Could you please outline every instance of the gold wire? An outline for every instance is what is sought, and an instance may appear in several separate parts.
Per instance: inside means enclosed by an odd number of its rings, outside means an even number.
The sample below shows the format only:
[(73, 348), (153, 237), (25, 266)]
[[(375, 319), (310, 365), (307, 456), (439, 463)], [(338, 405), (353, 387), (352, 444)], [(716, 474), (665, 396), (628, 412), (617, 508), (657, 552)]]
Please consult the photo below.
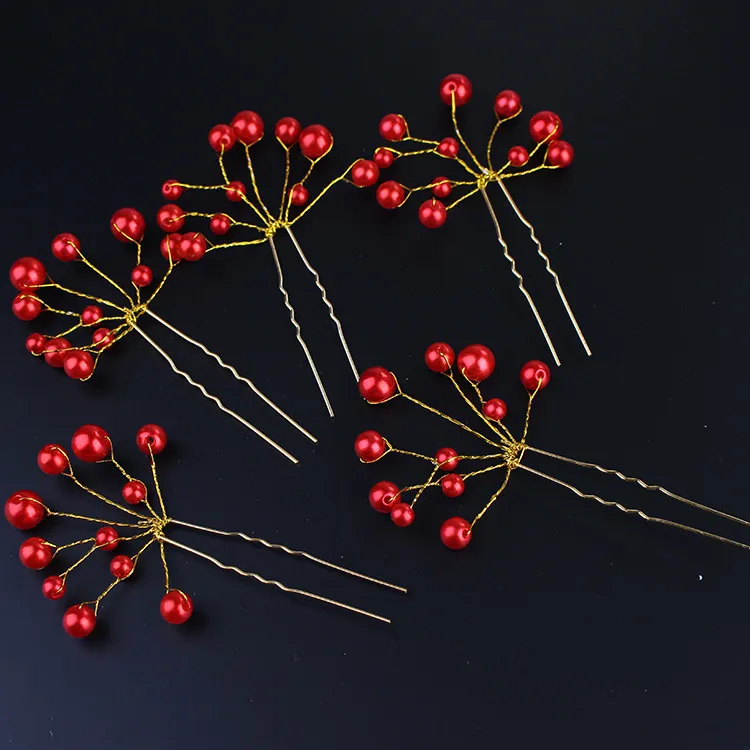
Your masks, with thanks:
[(267, 219), (273, 222), (274, 218), (269, 211), (262, 199), (258, 187), (250, 153), (250, 146), (245, 143), (245, 150), (248, 169), (250, 176), (253, 189), (259, 204), (267, 216)]
[(143, 521), (149, 521), (148, 517), (122, 505), (108, 498), (80, 482), (69, 465), (69, 470), (61, 474), (70, 478), (77, 486), (98, 499), (120, 510), (125, 513), (132, 515), (139, 518)]
[[(457, 381), (453, 373), (452, 369), (448, 369), (444, 374), (451, 382), (461, 397), (476, 415), (481, 419), (483, 423), (499, 436), (501, 441), (506, 444), (513, 442), (513, 437), (508, 428), (487, 418), (483, 411), (477, 407), (465, 393)], [(462, 375), (474, 388), (482, 405), (484, 403), (479, 386), (473, 383), (466, 378), (465, 374), (462, 370)], [(499, 429), (501, 425), (503, 432)]]
[(460, 142), (464, 147), (472, 160), (481, 172), (485, 169), (483, 166), (478, 160), (465, 140), (459, 128), (456, 113), (456, 100), (455, 91), (451, 91), (451, 116), (455, 132)]
[(474, 529), (473, 528), (489, 509), (503, 492), (508, 485), (513, 467), (509, 465), (503, 482), (497, 491), (493, 494), (488, 502), (480, 512), (475, 517), (471, 523), (470, 529)]

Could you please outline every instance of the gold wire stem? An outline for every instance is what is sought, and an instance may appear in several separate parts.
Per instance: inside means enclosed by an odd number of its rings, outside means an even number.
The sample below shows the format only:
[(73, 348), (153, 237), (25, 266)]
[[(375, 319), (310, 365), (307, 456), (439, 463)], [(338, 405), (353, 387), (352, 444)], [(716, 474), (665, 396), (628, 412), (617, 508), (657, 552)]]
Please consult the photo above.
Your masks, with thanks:
[(289, 587), (278, 581), (265, 578), (259, 574), (243, 570), (235, 566), (225, 564), (210, 555), (171, 539), (160, 535), (159, 540), (189, 552), (210, 562), (222, 569), (234, 572), (242, 576), (250, 578), (262, 584), (273, 586), (285, 592), (305, 597), (356, 613), (389, 624), (389, 619), (359, 608), (303, 590)]
[(48, 276), (49, 282), (35, 287), (35, 291), (44, 288), (54, 288), (60, 291), (94, 302), (111, 307), (123, 313), (127, 312), (127, 309), (116, 304), (108, 300), (71, 289), (56, 282), (50, 277)]
[(552, 355), (557, 365), (560, 366), (561, 363), (556, 351), (538, 310), (531, 296), (524, 286), (523, 277), (516, 267), (516, 260), (510, 255), (508, 246), (503, 237), (498, 219), (484, 187), (481, 187), (480, 190), (493, 222), (496, 232), (497, 238), (503, 249), (504, 256), (511, 265), (511, 271), (518, 281), (518, 288), (526, 299), (543, 334)]
[[(421, 496), (424, 493), (428, 486), (433, 486), (432, 483), (436, 474), (440, 470), (440, 465), (438, 464), (434, 466), (434, 467), (426, 483), (425, 483), (418, 488), (416, 493), (410, 504), (413, 509), (414, 507)], [(405, 488), (404, 492), (405, 491), (412, 488)], [(440, 482), (436, 483), (440, 485)]]
[(530, 237), (537, 247), (537, 253), (544, 261), (547, 272), (552, 276), (559, 296), (563, 304), (571, 322), (588, 356), (591, 356), (592, 353), (563, 290), (558, 273), (552, 268), (550, 259), (536, 234), (533, 226), (520, 211), (503, 180), (499, 177), (495, 180), (500, 186), (506, 198), (519, 219), (528, 228)]
[[(114, 453), (114, 448), (110, 439), (110, 456), (107, 460), (114, 465), (129, 482), (135, 481), (139, 481), (130, 475), (115, 458)], [(160, 518), (154, 511), (148, 500), (148, 491), (146, 488), (146, 495), (144, 498), (144, 503), (151, 515), (155, 518)]]
[(296, 458), (263, 432), (235, 412), (229, 409), (215, 396), (209, 393), (203, 385), (197, 382), (188, 374), (177, 367), (172, 358), (168, 355), (164, 349), (160, 346), (138, 326), (133, 324), (132, 328), (142, 336), (168, 363), (171, 369), (200, 391), (206, 398), (214, 402), (220, 410), (229, 415), (266, 442), (295, 464), (299, 462)]
[[(446, 375), (465, 402), (490, 430), (497, 434), (502, 442), (508, 444), (515, 442), (513, 437), (508, 428), (502, 425), (504, 432), (499, 429), (498, 424), (491, 421), (486, 416), (471, 400), (466, 394), (457, 381), (451, 369), (445, 372)], [(472, 383), (481, 401), (481, 393), (476, 385)]]
[(317, 287), (321, 293), (322, 299), (329, 312), (329, 316), (336, 326), (341, 343), (356, 381), (359, 381), (359, 374), (352, 355), (346, 340), (341, 322), (334, 312), (334, 308), (332, 303), (328, 297), (327, 292), (322, 283), (319, 273), (310, 263), (291, 228), (292, 227), (286, 226), (286, 230), (290, 237), (299, 255), (307, 269), (313, 276)]
[(302, 557), (315, 563), (372, 583), (396, 590), (402, 593), (407, 593), (407, 589), (403, 587), (366, 575), (322, 559), (303, 551), (295, 550), (281, 544), (269, 542), (261, 538), (250, 536), (242, 532), (234, 532), (224, 531), (178, 520), (170, 519), (170, 523), (199, 531), (227, 537), (238, 537), (248, 542), (262, 545), (269, 549), (280, 550), (291, 556)]
[(84, 256), (79, 248), (77, 248), (78, 252), (78, 260), (79, 260), (101, 277), (122, 294), (128, 301), (132, 307), (134, 304), (133, 298), (117, 283), (93, 264)]
[(274, 221), (274, 218), (264, 203), (261, 197), (257, 183), (255, 172), (252, 163), (250, 152), (250, 146), (245, 143), (245, 150), (248, 169), (250, 175), (252, 187), (259, 204), (270, 221)]
[(310, 440), (313, 442), (318, 442), (316, 438), (285, 412), (266, 396), (251, 380), (240, 375), (238, 371), (231, 365), (227, 363), (216, 353), (210, 350), (200, 342), (192, 338), (173, 326), (156, 313), (147, 308), (145, 312), (175, 334), (198, 348), (206, 354), (214, 359), (221, 367), (230, 371), (234, 378), (248, 386), (256, 395), (281, 416)]
[(460, 142), (464, 147), (474, 163), (481, 172), (484, 168), (472, 151), (465, 140), (459, 128), (456, 113), (456, 104), (455, 91), (451, 91), (451, 116), (454, 129), (457, 136)]
[(149, 522), (148, 517), (136, 511), (126, 507), (108, 498), (100, 493), (85, 485), (74, 475), (73, 471), (69, 468), (68, 472), (63, 472), (63, 476), (67, 476), (80, 488), (94, 497), (118, 509), (123, 512), (137, 517), (143, 521)]
[(143, 528), (149, 521), (144, 517), (145, 523), (143, 522), (136, 524), (131, 523), (119, 522), (103, 519), (76, 514), (54, 511), (46, 507), (47, 515), (56, 517), (69, 518), (75, 520), (82, 520), (95, 523), (126, 528)]
[(169, 569), (167, 564), (165, 550), (163, 541), (159, 539), (160, 556), (165, 576), (165, 588), (168, 592), (170, 588)]
[(98, 614), (99, 605), (102, 601), (114, 587), (131, 577), (138, 563), (139, 558), (148, 547), (156, 541), (156, 539), (152, 537), (132, 558), (134, 563), (130, 574), (125, 578), (115, 578), (107, 587), (97, 599), (92, 602), (88, 602), (94, 604), (94, 613)]
[(290, 148), (280, 141), (279, 142), (285, 150), (285, 168), (283, 185), (281, 193), (281, 197), (279, 213), (279, 217), (285, 217), (285, 205), (288, 198), (291, 198), (287, 194), (289, 184), (290, 170), (291, 165), (290, 158)]
[(151, 446), (149, 442), (148, 446), (150, 461), (150, 467), (151, 469), (153, 482), (156, 490), (157, 498), (158, 498), (162, 513), (162, 519), (166, 520), (167, 519), (165, 504), (159, 483), (157, 474), (154, 454)]
[(499, 489), (492, 495), (490, 499), (484, 507), (475, 517), (471, 523), (470, 529), (474, 529), (473, 528), (494, 503), (507, 487), (513, 469), (512, 465), (508, 465), (505, 477)]
[(290, 320), (296, 332), (296, 338), (304, 352), (328, 411), (330, 417), (334, 417), (334, 412), (322, 381), (311, 354), (301, 334), (301, 328), (296, 317), (295, 311), (290, 301), (288, 292), (284, 286), (284, 277), (280, 261), (272, 234), (268, 238), (276, 268), (278, 280), (278, 287), (283, 297), (284, 304), (289, 313)]

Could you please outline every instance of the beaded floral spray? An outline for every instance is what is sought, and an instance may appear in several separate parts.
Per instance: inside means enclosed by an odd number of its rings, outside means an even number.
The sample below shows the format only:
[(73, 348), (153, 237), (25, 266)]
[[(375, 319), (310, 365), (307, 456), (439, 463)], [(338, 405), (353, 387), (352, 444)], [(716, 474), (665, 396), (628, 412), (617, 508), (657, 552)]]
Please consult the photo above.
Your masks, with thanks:
[(135, 551), (109, 556), (109, 568), (113, 577), (111, 583), (95, 599), (70, 606), (63, 615), (63, 628), (74, 638), (87, 637), (94, 630), (102, 601), (116, 586), (129, 579), (149, 547), (158, 549), (163, 569), (165, 592), (160, 603), (160, 614), (169, 624), (183, 624), (192, 616), (194, 606), (190, 595), (172, 585), (166, 552), (169, 547), (177, 548), (206, 560), (221, 568), (289, 593), (309, 598), (388, 623), (388, 619), (365, 610), (300, 589), (288, 587), (282, 583), (222, 562), (210, 555), (174, 539), (167, 531), (177, 527), (224, 537), (233, 537), (308, 560), (346, 574), (405, 593), (406, 589), (353, 571), (309, 554), (239, 532), (228, 532), (178, 520), (168, 515), (157, 475), (155, 457), (167, 447), (167, 434), (159, 425), (150, 424), (142, 427), (136, 434), (136, 446), (148, 458), (155, 500), (150, 496), (146, 484), (130, 475), (115, 458), (110, 437), (104, 429), (95, 425), (83, 425), (73, 434), (71, 452), (84, 463), (107, 463), (113, 465), (123, 476), (122, 501), (112, 499), (83, 483), (75, 474), (68, 454), (60, 444), (45, 445), (38, 455), (38, 465), (45, 474), (65, 476), (81, 489), (127, 520), (113, 520), (54, 510), (35, 492), (24, 490), (13, 493), (5, 503), (5, 516), (10, 524), (21, 531), (35, 528), (46, 518), (66, 518), (93, 524), (97, 531), (73, 542), (57, 545), (38, 536), (27, 538), (20, 546), (19, 555), (22, 565), (33, 570), (43, 570), (66, 550), (83, 549), (83, 554), (60, 573), (46, 577), (42, 585), (42, 593), (47, 599), (58, 600), (64, 597), (69, 576), (90, 558), (120, 549), (120, 545), (135, 543)]
[(534, 454), (617, 477), (624, 482), (637, 484), (644, 489), (661, 493), (688, 506), (749, 527), (750, 522), (688, 499), (662, 487), (599, 465), (570, 458), (529, 445), (528, 438), (532, 405), (536, 396), (550, 384), (550, 369), (539, 360), (528, 361), (520, 370), (520, 379), (529, 396), (519, 433), (513, 434), (504, 421), (508, 411), (504, 401), (496, 397), (485, 399), (479, 386), (495, 371), (495, 357), (487, 346), (475, 344), (464, 347), (457, 356), (448, 343), (438, 342), (427, 347), (424, 361), (431, 371), (442, 374), (451, 383), (463, 402), (479, 421), (476, 429), (403, 391), (393, 373), (381, 366), (364, 370), (359, 383), (360, 394), (371, 404), (380, 404), (399, 398), (410, 402), (468, 432), (486, 446), (485, 452), (463, 456), (451, 447), (442, 447), (432, 456), (398, 448), (376, 431), (368, 430), (357, 436), (354, 447), (356, 454), (363, 463), (372, 463), (389, 454), (405, 455), (425, 462), (431, 467), (425, 481), (401, 488), (389, 481), (379, 481), (370, 489), (369, 500), (373, 510), (389, 515), (396, 526), (407, 527), (414, 522), (416, 504), (430, 488), (439, 488), (446, 497), (454, 499), (463, 495), (468, 481), (475, 477), (495, 472), (499, 475), (497, 488), (471, 521), (459, 516), (450, 517), (441, 525), (440, 536), (445, 546), (453, 550), (464, 549), (471, 541), (475, 527), (507, 488), (513, 471), (522, 470), (561, 486), (581, 497), (638, 517), (644, 520), (668, 526), (748, 550), (750, 545), (674, 521), (648, 515), (643, 511), (582, 491), (570, 484), (530, 466), (526, 460)]
[[(381, 169), (390, 167), (396, 159), (430, 154), (458, 164), (468, 177), (457, 180), (441, 175), (435, 177), (429, 184), (408, 188), (394, 180), (383, 181), (376, 189), (376, 199), (384, 209), (394, 209), (403, 206), (411, 195), (429, 191), (433, 195), (421, 203), (418, 209), (419, 220), (427, 228), (438, 228), (444, 224), (450, 211), (475, 194), (481, 195), (489, 212), (501, 248), (521, 291), (532, 311), (557, 366), (560, 360), (536, 305), (525, 286), (523, 278), (504, 238), (499, 221), (487, 192), (489, 183), (497, 183), (518, 218), (527, 228), (548, 273), (552, 275), (558, 294), (586, 352), (590, 357), (591, 351), (563, 290), (560, 280), (532, 225), (521, 212), (511, 195), (506, 183), (510, 179), (544, 170), (565, 168), (573, 162), (574, 148), (561, 138), (563, 126), (558, 115), (550, 111), (540, 111), (530, 118), (529, 131), (534, 144), (531, 151), (521, 145), (511, 147), (502, 166), (494, 167), (492, 153), (495, 138), (501, 125), (522, 113), (521, 97), (513, 90), (503, 90), (495, 97), (494, 108), (496, 120), (486, 147), (484, 164), (473, 152), (460, 131), (457, 119), (457, 108), (468, 103), (472, 95), (472, 84), (466, 76), (452, 73), (442, 80), (439, 93), (443, 102), (450, 107), (455, 136), (436, 140), (423, 139), (412, 135), (405, 119), (401, 114), (389, 114), (382, 118), (379, 128), (381, 136), (393, 145), (377, 148), (372, 161)], [(399, 150), (394, 143), (415, 144), (415, 150)], [(448, 203), (444, 203), (455, 191), (463, 194)], [(542, 160), (535, 166), (529, 166), (538, 154)]]
[[(312, 276), (338, 332), (339, 339), (356, 381), (359, 375), (340, 322), (318, 272), (310, 262), (292, 229), (332, 187), (341, 182), (347, 182), (358, 187), (374, 186), (380, 176), (378, 166), (367, 160), (359, 159), (319, 191), (311, 201), (307, 185), (316, 165), (332, 150), (334, 140), (330, 130), (319, 123), (303, 128), (294, 117), (284, 117), (275, 124), (274, 134), (285, 155), (285, 168), (279, 208), (271, 210), (261, 196), (250, 150), (264, 137), (264, 122), (256, 112), (242, 111), (235, 116), (229, 125), (219, 124), (210, 129), (208, 138), (210, 146), (217, 153), (221, 182), (215, 185), (194, 185), (175, 179), (166, 180), (161, 193), (170, 200), (180, 199), (186, 190), (200, 190), (223, 193), (227, 199), (245, 209), (251, 221), (242, 220), (223, 211), (211, 213), (184, 210), (174, 202), (164, 206), (158, 213), (158, 224), (177, 243), (185, 236), (179, 234), (187, 218), (198, 217), (206, 219), (213, 234), (223, 236), (241, 229), (248, 238), (210, 245), (209, 250), (244, 247), (268, 243), (276, 269), (278, 286), (296, 334), (296, 338), (307, 360), (330, 416), (335, 414), (311, 353), (302, 335), (301, 327), (284, 284), (284, 276), (275, 238), (278, 231), (283, 229), (287, 233), (304, 265)], [(230, 179), (225, 163), (225, 156), (238, 145), (243, 149), (251, 188), (241, 181)], [(292, 184), (292, 154), (296, 145), (308, 163), (302, 178)]]
[[(272, 401), (250, 380), (240, 375), (236, 369), (202, 344), (179, 330), (151, 309), (152, 304), (180, 260), (197, 261), (207, 252), (206, 238), (199, 233), (166, 236), (160, 243), (161, 253), (169, 264), (161, 279), (154, 285), (154, 271), (142, 262), (142, 246), (146, 225), (143, 215), (133, 208), (122, 208), (115, 212), (110, 221), (110, 228), (114, 237), (135, 247), (136, 264), (131, 273), (129, 291), (99, 268), (83, 253), (79, 239), (73, 234), (63, 233), (56, 236), (52, 243), (52, 255), (63, 263), (79, 262), (105, 280), (118, 295), (113, 299), (106, 299), (64, 286), (52, 280), (41, 260), (33, 257), (23, 257), (12, 263), (9, 279), (18, 292), (12, 303), (12, 310), (16, 317), (24, 321), (34, 321), (44, 311), (69, 319), (71, 326), (49, 337), (37, 332), (30, 334), (26, 340), (26, 348), (31, 354), (44, 359), (51, 367), (62, 368), (72, 378), (85, 381), (92, 377), (102, 354), (134, 330), (166, 360), (172, 370), (185, 379), (221, 409), (275, 448), (294, 463), (298, 460), (272, 439), (237, 413), (225, 407), (221, 400), (209, 392), (186, 372), (178, 368), (171, 356), (142, 328), (140, 319), (144, 316), (156, 321), (212, 358), (309, 439), (316, 442), (314, 437)], [(56, 290), (70, 296), (79, 305), (77, 309), (56, 309), (44, 300), (45, 290)], [(93, 329), (89, 340), (74, 346), (68, 338), (74, 333), (78, 335)]]

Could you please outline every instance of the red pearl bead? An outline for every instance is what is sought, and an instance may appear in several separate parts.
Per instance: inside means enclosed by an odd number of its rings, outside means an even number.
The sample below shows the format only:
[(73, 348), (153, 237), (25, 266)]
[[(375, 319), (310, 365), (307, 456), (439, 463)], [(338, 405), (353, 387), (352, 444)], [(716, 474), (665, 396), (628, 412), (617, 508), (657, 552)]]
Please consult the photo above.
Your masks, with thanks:
[(66, 374), (73, 379), (82, 380), (88, 379), (93, 374), (95, 367), (95, 363), (93, 357), (88, 352), (79, 350), (74, 350), (65, 354), (63, 367)]
[(147, 493), (146, 487), (143, 482), (136, 480), (131, 480), (124, 485), (122, 491), (122, 498), (129, 504), (136, 505), (145, 500)]
[(103, 317), (103, 310), (98, 306), (94, 305), (90, 305), (85, 307), (81, 314), (81, 321), (83, 325), (88, 326), (95, 324)]
[(233, 202), (242, 202), (247, 193), (245, 185), (240, 181), (231, 181), (226, 188), (226, 194), (228, 199)]
[(20, 292), (13, 300), (11, 309), (14, 315), (19, 319), (27, 322), (35, 319), (42, 312), (42, 305), (41, 300), (30, 292)]
[(438, 198), (446, 198), (451, 194), (453, 187), (451, 182), (444, 176), (439, 176), (432, 180), (431, 184), (433, 185), (432, 190), (433, 195)]
[(376, 194), (376, 199), (380, 206), (386, 209), (396, 209), (404, 203), (406, 196), (405, 188), (397, 182), (392, 180), (389, 180), (382, 183), (377, 187)]
[(110, 571), (115, 578), (124, 579), (130, 576), (135, 566), (135, 562), (130, 556), (122, 554), (114, 556), (110, 562)]
[(157, 213), (157, 223), (160, 229), (165, 232), (177, 232), (184, 226), (185, 220), (185, 212), (176, 204), (167, 204), (161, 207)]
[(379, 124), (379, 131), (381, 136), (386, 140), (393, 142), (401, 141), (404, 137), (408, 135), (408, 127), (405, 119), (402, 115), (393, 113), (387, 115), (382, 118)]
[(379, 169), (377, 165), (374, 161), (359, 159), (353, 166), (351, 172), (352, 180), (357, 187), (369, 187), (375, 184), (379, 178)]
[(198, 232), (192, 232), (182, 235), (179, 245), (179, 253), (181, 258), (187, 261), (192, 262), (198, 261), (205, 255), (207, 248), (207, 243), (204, 235)]
[(365, 463), (370, 463), (376, 461), (383, 456), (387, 448), (385, 440), (378, 432), (372, 430), (368, 430), (359, 434), (356, 438), (354, 444), (354, 450), (359, 459)]
[(444, 545), (450, 549), (457, 550), (465, 548), (470, 543), (472, 535), (471, 525), (467, 520), (460, 517), (453, 517), (446, 520), (442, 525), (440, 531), (440, 538)]
[(540, 390), (544, 388), (549, 384), (550, 378), (550, 371), (548, 366), (544, 363), (538, 360), (530, 360), (522, 366), (520, 373), (520, 379), (522, 384), (527, 390), (532, 391)]
[(167, 260), (171, 259), (173, 264), (178, 263), (181, 259), (179, 255), (179, 243), (182, 236), (178, 233), (169, 233), (160, 241), (160, 250), (163, 257)]
[(46, 363), (53, 367), (59, 368), (63, 367), (66, 351), (72, 346), (68, 340), (64, 338), (54, 338), (48, 340), (44, 348), (44, 356)]
[(444, 204), (436, 198), (425, 200), (420, 206), (418, 212), (419, 221), (426, 227), (432, 229), (441, 227), (445, 222), (447, 218), (447, 210)]
[(119, 544), (119, 534), (113, 527), (105, 526), (98, 530), (95, 536), (95, 543), (98, 548), (107, 551), (112, 551), (116, 549)]
[(42, 284), (43, 284), (46, 277), (46, 270), (44, 264), (38, 259), (31, 257), (22, 257), (17, 260), (11, 265), (9, 275), (12, 285), (18, 290), (22, 292), (32, 290)]
[(124, 243), (133, 242), (139, 243), (145, 234), (146, 224), (144, 216), (138, 211), (132, 208), (121, 208), (114, 213), (110, 221), (110, 227), (113, 235), (119, 240)]
[(560, 140), (550, 141), (546, 154), (545, 160), (548, 165), (563, 168), (569, 166), (572, 162), (574, 158), (574, 150), (571, 144), (566, 141)]
[(96, 625), (96, 614), (91, 608), (84, 604), (80, 604), (69, 607), (66, 611), (63, 617), (63, 628), (68, 635), (74, 638), (81, 638), (86, 637), (92, 633)]
[(455, 138), (447, 137), (442, 139), (436, 149), (438, 154), (446, 158), (455, 159), (459, 152), (459, 143)]
[(479, 344), (474, 344), (466, 347), (459, 352), (458, 359), (459, 369), (467, 379), (476, 382), (480, 382), (488, 378), (493, 372), (495, 368), (495, 358), (493, 352), (486, 346)]
[(456, 451), (450, 447), (439, 448), (435, 455), (435, 458), (439, 465), (439, 468), (444, 471), (454, 471), (458, 466), (460, 460)]
[(226, 124), (220, 124), (215, 126), (209, 131), (208, 140), (212, 149), (219, 153), (224, 153), (230, 150), (235, 144), (237, 139), (234, 130)]
[(562, 123), (558, 115), (551, 111), (544, 111), (539, 112), (532, 116), (529, 126), (530, 135), (537, 144), (553, 136), (555, 139), (559, 139), (563, 131)]
[(209, 223), (210, 228), (213, 233), (217, 235), (226, 235), (232, 226), (232, 220), (227, 214), (221, 213), (217, 213), (212, 216)]
[(153, 280), (153, 273), (150, 267), (143, 265), (138, 265), (131, 270), (131, 280), (134, 285), (141, 288), (145, 287), (151, 284)]
[(504, 401), (498, 398), (491, 398), (483, 404), (482, 410), (484, 415), (489, 419), (496, 421), (504, 419), (507, 414), (507, 407)]
[(290, 195), (290, 200), (293, 205), (298, 206), (302, 206), (307, 203), (309, 196), (309, 191), (301, 184), (296, 184), (291, 188)]
[(110, 455), (111, 449), (111, 442), (107, 432), (103, 428), (89, 423), (78, 428), (73, 435), (71, 443), (71, 448), (74, 455), (84, 462), (92, 463), (104, 460)]
[(42, 586), (42, 592), (45, 598), (49, 600), (59, 600), (64, 596), (66, 588), (65, 582), (61, 577), (52, 575), (44, 579)]
[(396, 394), (397, 388), (397, 384), (396, 379), (392, 372), (382, 367), (375, 366), (367, 369), (361, 374), (358, 385), (360, 395), (366, 400), (371, 403), (381, 403), (391, 398)]
[(21, 544), (19, 550), (19, 558), (22, 564), (26, 567), (33, 570), (40, 570), (44, 568), (51, 562), (53, 555), (53, 547), (40, 537), (30, 537)]
[(400, 502), (393, 505), (390, 514), (391, 519), (396, 526), (401, 527), (407, 527), (413, 523), (415, 516), (415, 512), (409, 504)]
[(54, 257), (63, 262), (69, 262), (77, 259), (79, 255), (80, 243), (79, 239), (74, 235), (70, 233), (61, 233), (56, 235), (52, 242), (51, 249)]
[(441, 81), (440, 88), (440, 97), (445, 104), (450, 105), (454, 99), (456, 107), (465, 105), (471, 99), (472, 93), (472, 85), (469, 79), (465, 76), (461, 74), (450, 74)]
[(450, 498), (456, 498), (463, 494), (465, 487), (465, 483), (462, 477), (457, 474), (447, 474), (440, 481), (443, 494)]
[(193, 603), (190, 597), (182, 591), (172, 590), (165, 594), (160, 603), (160, 613), (163, 619), (170, 624), (177, 625), (182, 624), (189, 620), (193, 613)]
[(257, 113), (247, 110), (239, 112), (235, 115), (231, 122), (231, 126), (237, 139), (242, 143), (249, 146), (254, 144), (260, 140), (264, 134), (264, 124), (262, 119)]
[(162, 196), (168, 200), (176, 200), (183, 194), (183, 187), (175, 180), (171, 179), (164, 182), (162, 186)]
[(300, 149), (304, 156), (311, 160), (316, 160), (323, 157), (329, 152), (333, 145), (333, 137), (330, 131), (325, 127), (318, 124), (308, 126), (302, 130), (299, 139)]
[(386, 148), (376, 148), (373, 157), (373, 159), (380, 169), (386, 168), (392, 165), (395, 159), (393, 152)]
[(496, 95), (494, 102), (494, 111), (499, 118), (503, 119), (515, 116), (521, 111), (522, 104), (519, 94), (512, 90), (507, 89), (502, 91)]
[(424, 359), (426, 365), (432, 372), (442, 373), (447, 371), (453, 366), (455, 359), (455, 353), (452, 347), (448, 344), (444, 342), (435, 342), (428, 347), (425, 352)]
[(42, 472), (48, 475), (56, 475), (61, 474), (67, 470), (69, 466), (69, 461), (67, 456), (62, 447), (57, 444), (47, 444), (38, 452), (37, 461), (39, 467)]
[(46, 509), (40, 496), (30, 490), (22, 490), (12, 494), (6, 501), (4, 510), (6, 519), (11, 526), (20, 530), (29, 530), (39, 525), (46, 515)]
[(162, 452), (166, 447), (168, 441), (166, 432), (161, 426), (154, 424), (146, 424), (139, 429), (136, 435), (136, 444), (139, 450), (143, 453), (156, 455)]
[(276, 123), (275, 130), (275, 136), (285, 146), (290, 147), (298, 142), (301, 130), (301, 125), (299, 121), (292, 117), (283, 117)]
[(101, 327), (94, 332), (92, 338), (92, 342), (98, 350), (103, 350), (111, 346), (114, 341), (114, 338), (110, 329), (105, 327)]
[(380, 513), (390, 513), (394, 505), (399, 501), (400, 495), (400, 490), (394, 483), (387, 481), (379, 481), (370, 489), (369, 496), (369, 502), (372, 508)]
[(512, 146), (508, 152), (508, 160), (512, 166), (519, 167), (523, 166), (529, 162), (529, 154), (526, 148), (522, 146)]
[(27, 351), (33, 354), (38, 355), (42, 353), (47, 342), (46, 337), (38, 333), (32, 333), (27, 338), (25, 344)]

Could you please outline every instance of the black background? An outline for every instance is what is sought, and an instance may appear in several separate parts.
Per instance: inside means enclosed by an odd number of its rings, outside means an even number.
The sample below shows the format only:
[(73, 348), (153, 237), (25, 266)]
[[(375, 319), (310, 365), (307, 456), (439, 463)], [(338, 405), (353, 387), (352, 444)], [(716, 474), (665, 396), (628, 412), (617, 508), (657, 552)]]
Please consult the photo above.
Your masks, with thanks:
[[(296, 468), (213, 407), (133, 334), (103, 357), (91, 382), (78, 384), (27, 355), (22, 341), (36, 326), (3, 316), (3, 492), (33, 488), (55, 507), (91, 513), (90, 499), (36, 468), (35, 451), (89, 421), (108, 428), (121, 461), (145, 478), (146, 465), (132, 438), (143, 422), (163, 423), (172, 441), (158, 463), (170, 513), (177, 518), (256, 533), (410, 586), (406, 598), (261, 549), (175, 531), (175, 535), (228, 561), (394, 617), (389, 627), (247, 582), (177, 550), (170, 555), (174, 583), (192, 595), (198, 612), (188, 626), (168, 627), (158, 615), (162, 571), (155, 554), (103, 603), (96, 634), (84, 643), (70, 640), (59, 625), (64, 603), (49, 603), (40, 595), (41, 578), (17, 563), (18, 531), (1, 527), (0, 740), (10, 747), (280, 748), (747, 748), (748, 557), (742, 551), (640, 521), (519, 472), (463, 553), (452, 553), (438, 542), (439, 524), (455, 512), (472, 517), (493, 487), (477, 482), (458, 503), (436, 495), (423, 499), (416, 525), (403, 532), (370, 510), (366, 497), (373, 481), (420, 482), (424, 467), (396, 457), (363, 467), (350, 450), (356, 432), (375, 427), (399, 446), (430, 453), (443, 444), (476, 451), (471, 439), (404, 402), (373, 409), (360, 400), (318, 293), (286, 237), (278, 238), (289, 289), (338, 414), (328, 420), (278, 294), (268, 247), (221, 252), (176, 272), (153, 309), (233, 362), (320, 437), (314, 448), (211, 362), (150, 320), (143, 325), (197, 378), (302, 458)], [(572, 169), (518, 180), (513, 195), (539, 228), (594, 352), (590, 361), (581, 349), (533, 246), (496, 189), (492, 195), (517, 258), (564, 360), (533, 414), (531, 444), (622, 469), (738, 515), (748, 515), (745, 482), (747, 228), (744, 220), (746, 125), (740, 105), (746, 86), (739, 2), (449, 2), (428, 3), (295, 3), (115, 4), (96, 11), (40, 2), (3, 20), (3, 259), (37, 254), (57, 280), (98, 289), (85, 268), (55, 262), (48, 243), (60, 230), (77, 233), (90, 257), (123, 280), (133, 262), (131, 249), (111, 239), (107, 219), (121, 205), (135, 205), (149, 217), (146, 257), (161, 272), (155, 216), (164, 178), (215, 182), (215, 159), (206, 142), (208, 128), (247, 107), (262, 113), (268, 129), (284, 114), (330, 126), (337, 144), (312, 181), (315, 187), (378, 144), (377, 122), (385, 112), (403, 112), (417, 136), (449, 135), (449, 115), (436, 94), (441, 76), (458, 70), (473, 79), (474, 99), (461, 113), (467, 137), (481, 145), (492, 124), (492, 96), (506, 86), (521, 92), (526, 113), (500, 133), (500, 148), (527, 142), (526, 117), (540, 108), (557, 110), (578, 153)], [(329, 288), (360, 368), (379, 363), (394, 370), (407, 390), (458, 415), (449, 385), (422, 366), (422, 351), (433, 340), (491, 345), (499, 363), (486, 391), (505, 397), (517, 427), (525, 400), (516, 376), (521, 362), (549, 354), (499, 250), (482, 200), (466, 201), (436, 233), (419, 226), (415, 203), (385, 214), (369, 192), (339, 185), (298, 228), (298, 237)], [(593, 492), (722, 533), (739, 533), (730, 525), (598, 474), (533, 459), (533, 463)], [(69, 602), (96, 596), (109, 579), (105, 564), (96, 559), (71, 578)], [(269, 137), (257, 149), (264, 190), (279, 190), (280, 151)], [(447, 168), (424, 157), (388, 174), (413, 184)], [(87, 466), (80, 475), (116, 493), (114, 470)], [(38, 529), (60, 543), (77, 537), (67, 526)]]

